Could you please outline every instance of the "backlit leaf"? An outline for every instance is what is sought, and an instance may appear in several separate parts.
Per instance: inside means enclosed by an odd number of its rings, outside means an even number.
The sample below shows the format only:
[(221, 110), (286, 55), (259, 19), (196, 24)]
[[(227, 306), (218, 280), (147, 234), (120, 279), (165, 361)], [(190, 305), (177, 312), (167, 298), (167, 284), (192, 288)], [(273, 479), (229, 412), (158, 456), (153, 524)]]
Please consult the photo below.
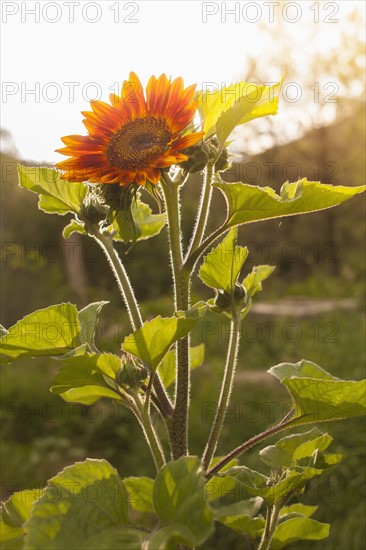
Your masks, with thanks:
[(152, 320), (147, 322), (139, 329), (125, 338), (122, 347), (124, 351), (141, 359), (153, 370), (155, 370), (169, 349), (176, 341), (185, 336), (192, 330), (199, 320), (200, 316), (190, 316), (187, 312), (186, 316), (167, 318), (157, 317)]
[(74, 305), (68, 303), (65, 303), (38, 310), (26, 316), (10, 328), (7, 334), (0, 339), (0, 355), (3, 362), (8, 363), (20, 357), (33, 357), (40, 356), (61, 355), (65, 354), (79, 345), (78, 338), (80, 331), (80, 327), (77, 310)]
[(340, 204), (365, 190), (366, 186), (353, 187), (337, 186), (309, 181), (305, 178), (297, 182), (284, 184), (279, 195), (270, 187), (262, 187), (241, 183), (225, 183), (217, 175), (217, 182), (213, 185), (222, 191), (226, 199), (228, 208), (226, 228), (242, 224), (323, 210)]
[(293, 399), (296, 410), (293, 425), (300, 425), (304, 424), (339, 420), (356, 416), (362, 416), (366, 414), (366, 380), (356, 381), (344, 381), (334, 377), (313, 363), (304, 360), (295, 364), (283, 363), (271, 368), (268, 372), (280, 379), (281, 383), (287, 387)]
[(330, 524), (322, 523), (307, 517), (299, 517), (297, 518), (292, 518), (277, 525), (271, 544), (271, 548), (274, 550), (279, 550), (292, 543), (298, 540), (306, 540), (310, 541), (319, 540), (323, 540), (329, 536)]
[(82, 203), (88, 192), (88, 186), (81, 182), (69, 182), (61, 179), (61, 173), (54, 169), (50, 169), (42, 167), (29, 167), (18, 165), (18, 169), (20, 186), (40, 195), (38, 207), (45, 212), (63, 215), (68, 212), (79, 213)]
[(199, 275), (202, 281), (208, 286), (215, 289), (221, 289), (229, 293), (233, 290), (243, 265), (248, 255), (248, 248), (237, 246), (237, 229), (233, 228), (220, 244), (204, 257), (203, 263), (200, 268)]
[[(162, 381), (163, 385), (167, 388), (175, 381), (176, 375), (176, 350), (174, 349), (167, 352), (163, 358), (158, 368), (158, 372)], [(201, 345), (190, 347), (190, 367), (192, 370), (198, 367), (203, 363), (204, 357), (204, 352), (205, 348), (204, 344), (199, 344)]]
[(106, 377), (112, 381), (116, 379), (116, 375), (121, 367), (121, 362), (119, 357), (115, 355), (107, 353), (100, 354), (92, 353), (86, 353), (82, 355), (76, 355), (67, 359), (64, 365), (52, 381), (51, 392), (60, 395), (66, 402), (76, 402), (88, 405), (95, 403), (98, 399), (105, 397), (120, 400), (121, 398), (106, 381)]
[[(66, 468), (50, 480), (44, 494), (33, 507), (32, 514), (26, 525), (27, 533), (26, 537), (25, 550), (61, 550), (79, 548), (91, 550), (97, 548), (105, 550), (112, 547), (107, 545), (106, 540), (110, 543), (115, 540), (116, 528), (129, 526), (130, 522), (128, 515), (128, 493), (116, 470), (105, 460), (88, 459), (84, 462), (80, 462)], [(112, 529), (113, 537), (109, 534)]]
[(196, 457), (188, 457), (184, 456), (176, 461), (171, 461), (160, 470), (155, 480), (153, 493), (154, 507), (160, 522), (159, 529), (154, 533), (149, 542), (148, 549), (153, 550), (157, 548), (161, 550), (174, 548), (178, 544), (185, 544), (191, 546), (201, 545), (213, 531), (213, 513), (211, 508), (203, 497), (205, 480), (200, 460)]

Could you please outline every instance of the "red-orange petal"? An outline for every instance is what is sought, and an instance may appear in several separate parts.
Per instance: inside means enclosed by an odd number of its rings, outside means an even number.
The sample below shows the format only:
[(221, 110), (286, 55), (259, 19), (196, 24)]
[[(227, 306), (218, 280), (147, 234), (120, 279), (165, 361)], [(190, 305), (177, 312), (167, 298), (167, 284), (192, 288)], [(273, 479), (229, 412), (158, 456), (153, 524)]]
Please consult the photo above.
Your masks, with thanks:
[[(134, 182), (144, 186), (147, 178), (156, 185), (160, 178), (160, 169), (187, 160), (187, 156), (179, 152), (199, 141), (204, 133), (190, 133), (185, 136), (180, 135), (193, 119), (198, 103), (194, 98), (196, 86), (192, 85), (184, 89), (183, 79), (179, 77), (172, 81), (163, 73), (157, 79), (154, 75), (149, 79), (146, 89), (146, 99), (140, 80), (135, 73), (131, 71), (128, 81), (123, 82), (121, 96), (110, 94), (110, 104), (99, 100), (90, 102), (91, 110), (83, 112), (84, 118), (83, 122), (88, 132), (86, 136), (73, 135), (62, 138), (65, 147), (58, 149), (59, 153), (70, 157), (56, 165), (65, 171), (64, 178), (73, 181), (84, 181), (108, 183), (118, 183), (123, 186)], [(115, 133), (122, 128), (124, 124), (136, 118), (149, 116), (156, 117), (165, 121), (171, 137), (167, 139), (166, 148), (162, 144), (161, 152), (145, 165), (147, 157), (135, 155), (131, 164), (128, 160), (118, 166), (112, 165), (107, 147)], [(136, 170), (127, 169), (127, 165), (133, 166), (136, 161)]]
[(198, 132), (194, 133), (188, 134), (182, 137), (177, 140), (172, 144), (172, 148), (176, 150), (184, 149), (193, 145), (199, 142), (205, 134), (205, 132)]
[(124, 81), (121, 92), (122, 104), (123, 102), (125, 110), (129, 110), (132, 115), (137, 116), (141, 114), (145, 114), (146, 110), (146, 106), (143, 89), (142, 85), (138, 77), (134, 72), (130, 72), (129, 79), (128, 81)]

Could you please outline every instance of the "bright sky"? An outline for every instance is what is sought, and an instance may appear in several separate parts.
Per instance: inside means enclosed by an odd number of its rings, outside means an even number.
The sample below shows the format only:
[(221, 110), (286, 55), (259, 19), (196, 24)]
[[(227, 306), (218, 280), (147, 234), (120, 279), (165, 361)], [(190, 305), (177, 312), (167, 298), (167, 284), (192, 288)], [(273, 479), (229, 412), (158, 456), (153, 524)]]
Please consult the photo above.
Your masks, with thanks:
[[(127, 79), (130, 70), (137, 72), (144, 84), (150, 75), (164, 72), (174, 77), (183, 76), (187, 85), (194, 82), (201, 88), (207, 83), (227, 83), (241, 80), (247, 76), (247, 59), (249, 54), (265, 59), (269, 45), (262, 42), (262, 25), (275, 25), (278, 17), (285, 21), (284, 31), (293, 37), (293, 47), (299, 49), (305, 60), (309, 53), (326, 50), (337, 44), (347, 13), (356, 8), (364, 18), (364, 1), (317, 2), (306, 0), (285, 3), (278, 16), (274, 14), (275, 1), (210, 2), (192, 1), (88, 1), (1, 1), (2, 36), (1, 61), (2, 95), (2, 128), (10, 132), (21, 157), (38, 161), (54, 162), (63, 158), (53, 150), (61, 146), (60, 136), (85, 132), (80, 111), (88, 109), (88, 100), (98, 98), (106, 100), (110, 92), (118, 90), (122, 80)], [(281, 78), (285, 60), (278, 59), (278, 65), (268, 68), (268, 82)], [(307, 33), (317, 30), (311, 41), (306, 41)]]

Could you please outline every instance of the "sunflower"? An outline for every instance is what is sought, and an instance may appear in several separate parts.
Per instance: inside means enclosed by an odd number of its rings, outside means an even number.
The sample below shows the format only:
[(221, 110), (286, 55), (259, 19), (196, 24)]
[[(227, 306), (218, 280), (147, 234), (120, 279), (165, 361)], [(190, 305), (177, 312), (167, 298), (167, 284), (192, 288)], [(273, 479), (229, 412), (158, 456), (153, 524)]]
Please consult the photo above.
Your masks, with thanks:
[(197, 143), (203, 136), (203, 132), (183, 133), (192, 121), (199, 101), (193, 99), (196, 85), (192, 85), (185, 89), (182, 77), (172, 81), (164, 74), (158, 77), (151, 76), (146, 88), (146, 98), (139, 77), (132, 71), (128, 81), (123, 82), (120, 96), (113, 94), (109, 95), (111, 104), (100, 101), (91, 101), (91, 111), (81, 112), (85, 117), (83, 122), (88, 132), (87, 136), (75, 135), (63, 137), (62, 141), (67, 146), (56, 151), (71, 157), (56, 164), (63, 171), (62, 179), (76, 182), (85, 181), (108, 184), (117, 183), (123, 187), (135, 182), (143, 187), (147, 180), (156, 185), (160, 178), (160, 170), (187, 160), (188, 156), (181, 151)]

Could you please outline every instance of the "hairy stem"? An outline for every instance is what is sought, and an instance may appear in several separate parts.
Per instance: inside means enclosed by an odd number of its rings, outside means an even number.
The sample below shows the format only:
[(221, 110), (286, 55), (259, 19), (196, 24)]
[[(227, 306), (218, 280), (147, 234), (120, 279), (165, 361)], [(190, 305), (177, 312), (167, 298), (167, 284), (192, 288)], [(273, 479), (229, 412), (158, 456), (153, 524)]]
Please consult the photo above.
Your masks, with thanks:
[(199, 208), (191, 242), (189, 249), (187, 253), (187, 257), (199, 247), (203, 239), (209, 213), (212, 194), (212, 184), (215, 173), (214, 170), (214, 162), (210, 161), (205, 168), (203, 185)]
[(110, 235), (97, 230), (92, 235), (104, 252), (108, 260), (117, 282), (129, 314), (130, 320), (134, 331), (141, 327), (143, 323), (138, 304), (136, 299), (128, 276), (124, 266), (116, 250), (113, 245), (113, 241)]
[(217, 473), (227, 464), (234, 458), (235, 458), (267, 438), (281, 431), (292, 427), (293, 422), (294, 423), (295, 419), (291, 419), (287, 420), (283, 420), (278, 424), (253, 437), (234, 449), (224, 457), (213, 467), (207, 471), (206, 478), (209, 479)]
[[(104, 252), (107, 258), (117, 282), (123, 299), (128, 311), (133, 330), (137, 330), (144, 325), (135, 295), (124, 266), (118, 254), (113, 245), (113, 240), (109, 234), (102, 233), (97, 226), (89, 230), (89, 234), (96, 240)], [(163, 414), (164, 418), (169, 419), (173, 409), (170, 400), (158, 375), (156, 375), (154, 381), (154, 386), (156, 394), (161, 406), (160, 410)]]
[(240, 315), (233, 311), (233, 318), (231, 322), (230, 332), (230, 336), (223, 380), (222, 382), (220, 395), (215, 417), (207, 444), (203, 456), (203, 467), (207, 470), (214, 455), (220, 436), (230, 398), (235, 374), (235, 370), (237, 362), (237, 356), (239, 347), (241, 322)]
[(179, 186), (165, 173), (162, 178), (161, 185), (163, 191), (167, 216), (167, 221), (170, 245), (170, 253), (172, 266), (174, 285), (174, 290), (175, 308), (178, 309), (178, 303), (180, 299), (178, 285), (179, 287), (179, 277), (183, 262), (182, 246), (181, 239), (180, 213), (179, 198)]
[(144, 406), (137, 391), (134, 396), (134, 400), (136, 407), (135, 413), (143, 430), (144, 434), (152, 455), (158, 472), (163, 467), (166, 462), (164, 454), (159, 440), (155, 430), (151, 421), (150, 415)]
[(258, 549), (259, 550), (269, 550), (272, 538), (277, 525), (278, 518), (281, 508), (281, 503), (277, 501), (272, 507), (268, 506), (265, 527)]
[[(173, 276), (175, 311), (189, 309), (190, 272), (182, 268), (183, 260), (181, 237), (179, 199), (179, 187), (165, 172), (161, 184), (164, 195), (170, 244), (170, 250)], [(186, 336), (178, 341), (176, 346), (177, 352), (177, 370), (175, 390), (175, 403), (171, 426), (172, 453), (174, 460), (188, 453), (188, 416), (190, 389), (190, 373), (189, 356), (190, 338)]]
[(185, 258), (184, 268), (191, 273), (195, 265), (198, 260), (202, 255), (207, 248), (218, 238), (228, 230), (227, 223), (227, 221), (210, 235), (193, 251)]

